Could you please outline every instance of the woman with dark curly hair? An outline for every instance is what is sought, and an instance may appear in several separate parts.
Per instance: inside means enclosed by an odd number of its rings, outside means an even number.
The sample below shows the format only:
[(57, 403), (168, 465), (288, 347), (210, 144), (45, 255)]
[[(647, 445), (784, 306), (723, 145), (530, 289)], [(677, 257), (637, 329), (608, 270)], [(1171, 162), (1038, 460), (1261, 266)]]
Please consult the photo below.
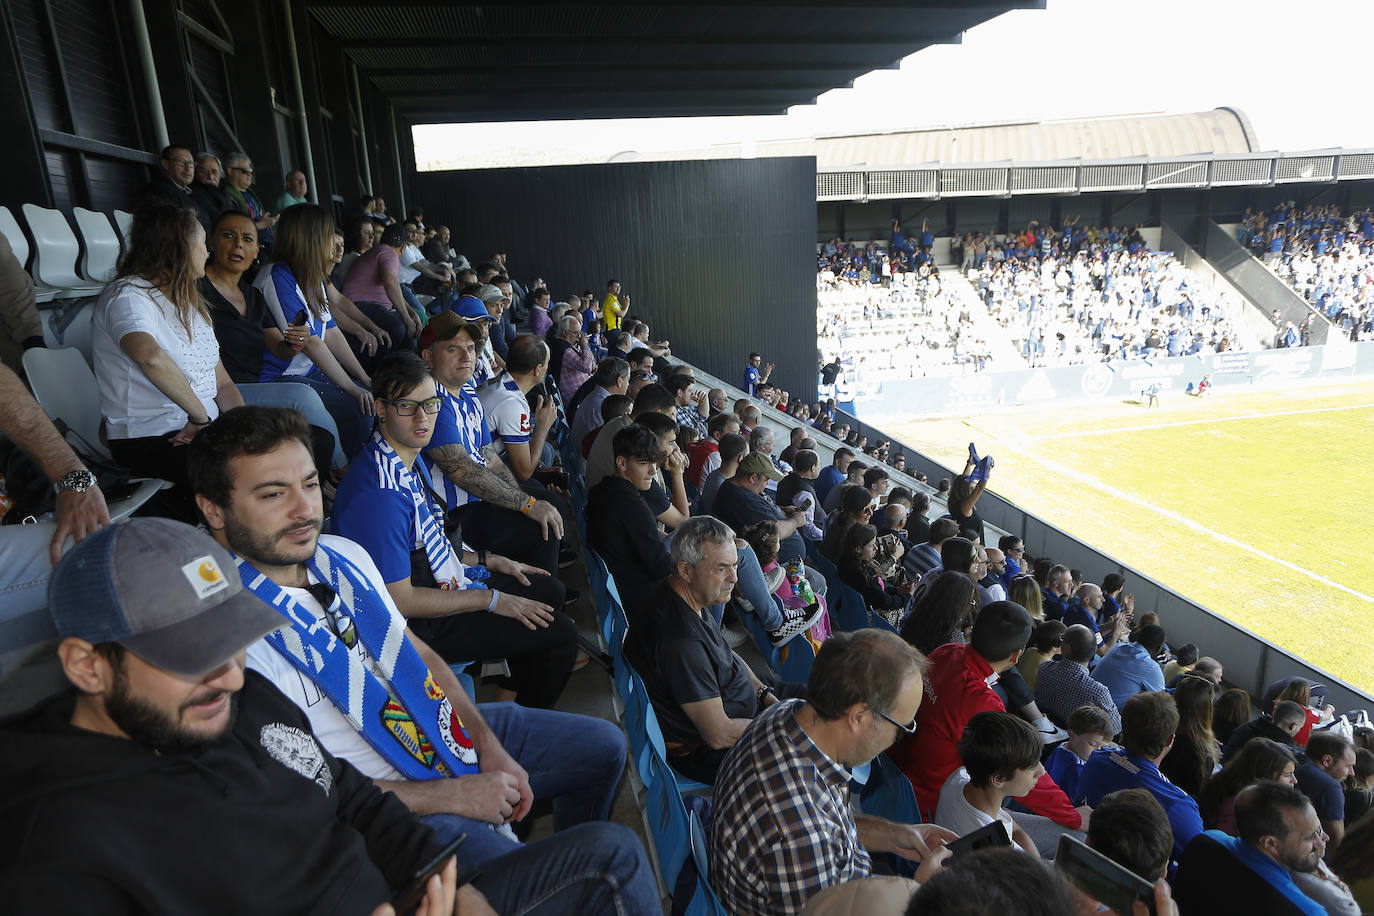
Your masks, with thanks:
[(914, 603), (901, 631), (902, 638), (927, 656), (942, 644), (965, 642), (964, 628), (970, 624), (977, 609), (977, 590), (971, 578), (961, 573), (946, 570), (934, 578)]

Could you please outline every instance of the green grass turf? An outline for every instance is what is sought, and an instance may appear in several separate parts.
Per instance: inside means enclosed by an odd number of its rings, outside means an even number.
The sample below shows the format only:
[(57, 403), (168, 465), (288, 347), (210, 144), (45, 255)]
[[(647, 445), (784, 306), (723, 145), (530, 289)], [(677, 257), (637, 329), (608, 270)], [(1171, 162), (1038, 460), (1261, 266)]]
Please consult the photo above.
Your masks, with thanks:
[(888, 433), (950, 466), (962, 467), (969, 440), (997, 459), (991, 490), (1203, 605), (1364, 690), (1374, 692), (1367, 624), (1374, 610), (1374, 488), (1368, 476), (1374, 465), (1374, 383), (1270, 391), (1223, 394), (1204, 400), (1176, 396), (1150, 411), (1134, 404), (1022, 409), (964, 418), (881, 423)]

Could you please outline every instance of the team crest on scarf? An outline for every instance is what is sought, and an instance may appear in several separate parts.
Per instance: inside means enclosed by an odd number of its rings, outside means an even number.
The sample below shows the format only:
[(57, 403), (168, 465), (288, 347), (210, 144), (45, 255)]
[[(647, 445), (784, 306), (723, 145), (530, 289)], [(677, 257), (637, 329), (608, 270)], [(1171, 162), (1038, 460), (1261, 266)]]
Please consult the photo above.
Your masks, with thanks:
[[(427, 768), (436, 769), (436, 753), (430, 741), (417, 726), (412, 718), (403, 706), (393, 699), (388, 699), (380, 711), (382, 724), (411, 756)], [(447, 774), (447, 769), (439, 762), (439, 772)]]

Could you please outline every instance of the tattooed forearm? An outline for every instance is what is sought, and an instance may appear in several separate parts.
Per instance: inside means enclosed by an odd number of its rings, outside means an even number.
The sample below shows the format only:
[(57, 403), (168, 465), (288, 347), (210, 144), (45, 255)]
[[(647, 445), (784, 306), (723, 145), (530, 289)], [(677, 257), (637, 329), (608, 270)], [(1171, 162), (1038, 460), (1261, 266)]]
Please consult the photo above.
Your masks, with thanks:
[(425, 453), (443, 472), (446, 478), (469, 493), (503, 508), (518, 509), (526, 502), (526, 494), (512, 483), (493, 471), (480, 465), (457, 443), (427, 449)]

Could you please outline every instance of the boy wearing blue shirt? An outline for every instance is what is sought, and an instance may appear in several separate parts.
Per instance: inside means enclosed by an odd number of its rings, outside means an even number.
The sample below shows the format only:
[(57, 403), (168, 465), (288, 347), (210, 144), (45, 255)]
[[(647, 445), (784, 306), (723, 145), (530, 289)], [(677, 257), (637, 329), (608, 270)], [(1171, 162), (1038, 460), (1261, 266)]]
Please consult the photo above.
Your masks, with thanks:
[(1075, 710), (1065, 724), (1070, 738), (1055, 748), (1046, 761), (1046, 771), (1068, 796), (1071, 804), (1077, 807), (1085, 804), (1085, 793), (1080, 790), (1080, 777), (1084, 766), (1091, 755), (1099, 749), (1112, 742), (1114, 736), (1111, 722), (1105, 711), (1096, 706), (1084, 705)]

